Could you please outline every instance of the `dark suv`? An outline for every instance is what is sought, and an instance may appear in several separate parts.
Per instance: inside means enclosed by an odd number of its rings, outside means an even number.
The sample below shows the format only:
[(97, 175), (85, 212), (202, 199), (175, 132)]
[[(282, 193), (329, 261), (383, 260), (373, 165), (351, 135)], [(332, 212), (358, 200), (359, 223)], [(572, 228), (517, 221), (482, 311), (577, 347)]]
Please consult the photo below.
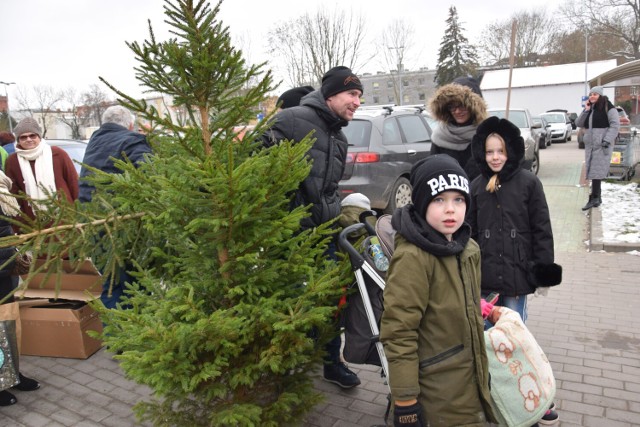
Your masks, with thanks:
[(370, 199), (372, 208), (381, 210), (387, 213), (393, 213), (397, 207), (401, 207), (411, 201), (411, 187), (409, 181), (411, 166), (419, 160), (428, 156), (431, 148), (431, 129), (422, 113), (424, 106), (372, 106), (362, 107), (355, 112), (354, 119), (343, 129), (349, 144), (345, 171), (339, 186), (341, 198), (353, 193), (362, 193)]

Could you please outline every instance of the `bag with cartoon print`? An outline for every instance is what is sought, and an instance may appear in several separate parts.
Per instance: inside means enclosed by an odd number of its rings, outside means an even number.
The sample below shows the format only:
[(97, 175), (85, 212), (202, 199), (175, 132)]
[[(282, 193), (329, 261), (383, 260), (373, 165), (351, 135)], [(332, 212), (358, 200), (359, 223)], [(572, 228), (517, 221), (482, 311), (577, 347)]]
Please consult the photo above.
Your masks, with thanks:
[(495, 310), (500, 310), (500, 316), (493, 327), (485, 331), (485, 343), (489, 364), (491, 383), (491, 396), (501, 425), (512, 427), (528, 427), (538, 422), (549, 408), (555, 398), (556, 384), (551, 365), (547, 357), (521, 319), (518, 313), (505, 307), (496, 306)]

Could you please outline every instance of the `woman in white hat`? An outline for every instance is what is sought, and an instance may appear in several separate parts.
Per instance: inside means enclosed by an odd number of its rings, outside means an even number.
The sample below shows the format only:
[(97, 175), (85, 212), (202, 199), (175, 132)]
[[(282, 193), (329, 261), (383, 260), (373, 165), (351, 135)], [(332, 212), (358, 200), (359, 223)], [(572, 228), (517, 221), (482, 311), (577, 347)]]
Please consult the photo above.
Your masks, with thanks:
[(27, 194), (34, 202), (30, 202), (21, 198), (19, 202), (22, 212), (31, 218), (35, 218), (37, 210), (37, 200), (47, 199), (50, 194), (57, 192), (60, 197), (66, 197), (71, 203), (78, 198), (78, 175), (72, 160), (64, 150), (58, 147), (49, 146), (41, 137), (42, 133), (40, 126), (35, 119), (29, 117), (20, 121), (14, 129), (16, 140), (16, 152), (9, 156), (6, 162), (6, 175), (14, 182), (10, 192), (14, 194)]
[(620, 127), (619, 115), (615, 107), (604, 94), (603, 86), (594, 86), (589, 93), (589, 98), (583, 111), (576, 121), (576, 126), (585, 128), (584, 140), (585, 144), (585, 156), (586, 178), (591, 180), (591, 193), (587, 203), (581, 210), (587, 210), (601, 205), (601, 180), (608, 176), (613, 149)]

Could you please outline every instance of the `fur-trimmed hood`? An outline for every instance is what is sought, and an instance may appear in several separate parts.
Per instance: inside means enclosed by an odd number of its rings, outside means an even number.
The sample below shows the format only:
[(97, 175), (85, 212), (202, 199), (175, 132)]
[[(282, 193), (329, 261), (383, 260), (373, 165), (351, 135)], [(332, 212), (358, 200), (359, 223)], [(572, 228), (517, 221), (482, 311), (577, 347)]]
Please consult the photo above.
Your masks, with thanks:
[(472, 91), (469, 87), (454, 83), (441, 86), (434, 94), (429, 103), (429, 108), (434, 118), (441, 122), (449, 123), (453, 122), (453, 118), (451, 114), (448, 110), (448, 106), (453, 103), (464, 105), (470, 111), (472, 119), (473, 125), (477, 126), (487, 118), (487, 106), (482, 97)]
[(519, 170), (524, 159), (525, 148), (524, 144), (524, 140), (521, 135), (520, 129), (511, 122), (505, 119), (501, 119), (495, 116), (491, 116), (479, 125), (472, 140), (471, 147), (472, 154), (482, 175), (489, 178), (495, 174), (487, 163), (485, 155), (485, 145), (487, 137), (493, 133), (497, 133), (504, 139), (507, 153), (507, 160), (503, 168), (498, 174), (500, 182), (505, 182)]

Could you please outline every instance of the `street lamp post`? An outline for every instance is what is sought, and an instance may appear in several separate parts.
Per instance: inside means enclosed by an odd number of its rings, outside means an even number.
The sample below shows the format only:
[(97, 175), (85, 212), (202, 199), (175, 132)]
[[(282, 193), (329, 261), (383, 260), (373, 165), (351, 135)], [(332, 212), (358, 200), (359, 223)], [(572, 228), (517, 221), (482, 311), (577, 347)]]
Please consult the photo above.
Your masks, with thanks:
[(10, 112), (8, 95), (7, 86), (14, 84), (16, 83), (14, 82), (6, 82), (0, 81), (0, 84), (3, 84), (5, 87), (5, 94), (7, 105), (7, 118), (9, 125), (9, 132), (13, 134), (12, 122)]

